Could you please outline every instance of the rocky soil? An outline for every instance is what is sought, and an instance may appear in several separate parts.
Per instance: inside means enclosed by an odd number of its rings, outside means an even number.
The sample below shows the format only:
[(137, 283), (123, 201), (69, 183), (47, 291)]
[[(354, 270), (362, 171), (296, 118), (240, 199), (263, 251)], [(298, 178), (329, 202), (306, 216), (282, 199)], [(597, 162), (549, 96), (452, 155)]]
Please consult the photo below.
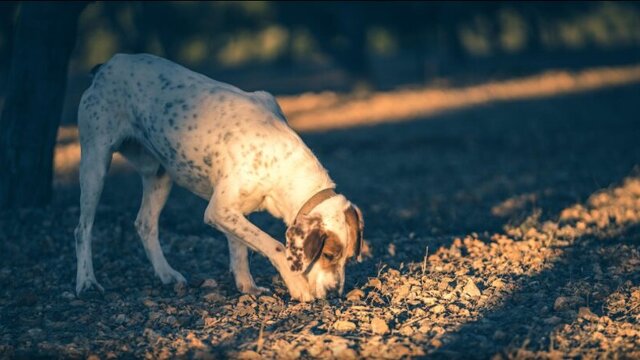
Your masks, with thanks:
[[(0, 358), (247, 358), (408, 358), (429, 356), (437, 358), (640, 358), (640, 172), (637, 167), (640, 156), (640, 86), (627, 87), (524, 101), (499, 102), (450, 111), (417, 121), (367, 126), (309, 134), (302, 136), (331, 173), (340, 190), (361, 207), (366, 221), (365, 236), (373, 251), (369, 258), (348, 268), (346, 296), (302, 304), (290, 300), (280, 278), (261, 255), (252, 255), (252, 271), (258, 284), (272, 289), (272, 293), (257, 297), (238, 294), (229, 273), (226, 242), (220, 234), (201, 223), (205, 203), (181, 189), (175, 189), (161, 218), (160, 238), (169, 262), (190, 280), (187, 287), (162, 286), (154, 274), (132, 226), (140, 196), (140, 181), (127, 167), (115, 167), (107, 183), (94, 230), (94, 261), (97, 278), (108, 291), (103, 295), (93, 291), (79, 298), (74, 295), (75, 259), (73, 232), (78, 216), (78, 189), (73, 177), (58, 175), (55, 204), (46, 209), (0, 213)], [(251, 220), (281, 240), (284, 226), (261, 213)]]

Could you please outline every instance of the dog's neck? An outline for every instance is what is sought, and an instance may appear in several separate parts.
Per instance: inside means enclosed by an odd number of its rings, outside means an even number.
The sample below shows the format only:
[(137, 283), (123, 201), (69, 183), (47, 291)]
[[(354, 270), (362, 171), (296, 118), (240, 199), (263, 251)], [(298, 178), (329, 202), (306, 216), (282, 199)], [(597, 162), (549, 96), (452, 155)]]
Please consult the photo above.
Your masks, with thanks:
[(299, 211), (306, 202), (313, 196), (320, 191), (329, 188), (335, 188), (335, 184), (330, 178), (328, 173), (313, 156), (313, 161), (306, 161), (297, 167), (295, 171), (289, 173), (294, 175), (282, 180), (272, 194), (270, 201), (266, 202), (266, 209), (273, 215), (282, 219), (288, 227), (293, 223)]

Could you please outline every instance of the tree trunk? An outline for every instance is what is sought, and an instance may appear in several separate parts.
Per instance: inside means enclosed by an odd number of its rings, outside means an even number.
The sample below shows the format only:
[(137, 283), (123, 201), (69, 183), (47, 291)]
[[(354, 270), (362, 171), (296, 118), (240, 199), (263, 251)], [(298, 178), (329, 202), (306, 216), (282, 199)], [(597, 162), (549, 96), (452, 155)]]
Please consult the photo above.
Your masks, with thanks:
[(88, 2), (25, 2), (20, 5), (19, 16), (16, 24), (10, 71), (8, 79), (6, 100), (0, 121), (0, 209), (6, 209), (47, 205), (51, 199), (53, 156), (57, 130), (59, 125), (66, 86), (68, 61), (76, 39), (77, 19)]

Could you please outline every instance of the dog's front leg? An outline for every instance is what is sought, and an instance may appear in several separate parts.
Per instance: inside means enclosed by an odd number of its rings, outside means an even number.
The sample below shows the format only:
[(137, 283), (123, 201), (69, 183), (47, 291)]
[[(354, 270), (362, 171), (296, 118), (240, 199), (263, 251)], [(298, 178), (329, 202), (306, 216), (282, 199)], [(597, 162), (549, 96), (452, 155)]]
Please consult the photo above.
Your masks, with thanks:
[(215, 227), (226, 234), (240, 241), (253, 250), (259, 252), (267, 257), (282, 277), (289, 290), (291, 297), (302, 302), (311, 301), (313, 298), (308, 282), (303, 275), (295, 273), (291, 270), (290, 265), (286, 258), (284, 245), (271, 237), (246, 219), (233, 203), (228, 203), (223, 199), (219, 198), (214, 194), (207, 207), (204, 218), (205, 223)]

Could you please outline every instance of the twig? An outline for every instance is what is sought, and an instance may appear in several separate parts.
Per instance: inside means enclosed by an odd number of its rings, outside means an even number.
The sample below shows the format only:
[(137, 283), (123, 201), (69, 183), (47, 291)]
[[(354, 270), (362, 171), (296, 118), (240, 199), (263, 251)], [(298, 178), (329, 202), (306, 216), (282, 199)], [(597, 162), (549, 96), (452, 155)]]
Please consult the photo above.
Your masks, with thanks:
[(426, 270), (426, 265), (428, 257), (428, 252), (429, 248), (427, 244), (426, 249), (425, 256), (424, 256), (422, 264), (422, 274), (424, 277)]
[(260, 353), (263, 347), (264, 343), (264, 328), (267, 320), (269, 319), (268, 315), (264, 317), (260, 327), (258, 339), (256, 341), (256, 353)]

